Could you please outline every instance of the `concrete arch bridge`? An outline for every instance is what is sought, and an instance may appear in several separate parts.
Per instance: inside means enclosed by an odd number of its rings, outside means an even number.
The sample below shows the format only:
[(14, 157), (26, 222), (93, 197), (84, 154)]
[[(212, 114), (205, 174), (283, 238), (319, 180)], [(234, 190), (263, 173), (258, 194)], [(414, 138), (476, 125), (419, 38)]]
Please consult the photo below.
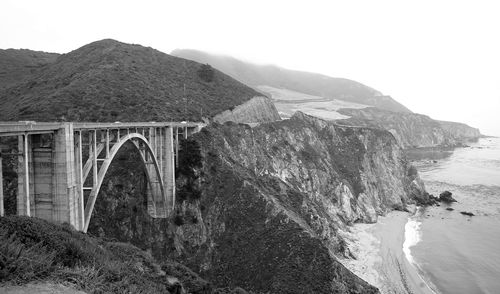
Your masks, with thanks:
[[(175, 167), (178, 162), (179, 140), (198, 131), (205, 125), (201, 123), (153, 122), (113, 123), (78, 123), (74, 122), (52, 123), (22, 122), (0, 123), (0, 137), (17, 137), (18, 146), (16, 154), (18, 158), (18, 178), (17, 211), (19, 215), (32, 216), (60, 223), (66, 222), (72, 225), (75, 229), (86, 232), (88, 228), (96, 200), (107, 171), (115, 156), (125, 143), (130, 142), (136, 147), (144, 164), (148, 180), (148, 211), (151, 216), (157, 218), (166, 218), (171, 214), (175, 201)], [(2, 157), (0, 151), (0, 215), (4, 215), (2, 175)]]

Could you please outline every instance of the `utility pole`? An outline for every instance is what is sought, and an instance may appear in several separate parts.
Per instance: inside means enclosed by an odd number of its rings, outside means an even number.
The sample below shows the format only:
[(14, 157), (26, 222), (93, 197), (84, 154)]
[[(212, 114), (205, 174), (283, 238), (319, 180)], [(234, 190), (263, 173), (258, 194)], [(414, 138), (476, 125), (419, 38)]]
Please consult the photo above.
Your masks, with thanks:
[(187, 121), (188, 121), (187, 116), (187, 104), (186, 89), (185, 84), (184, 82), (184, 87), (183, 94), (185, 106), (184, 113), (184, 120)]
[[(188, 121), (187, 114), (187, 103), (186, 90), (186, 86), (184, 81), (183, 86), (183, 95), (185, 107), (184, 110), (184, 120), (187, 121)], [(186, 66), (186, 62), (184, 59), (183, 63), (184, 69), (184, 73), (185, 77), (184, 79), (186, 82), (186, 74), (187, 70)]]

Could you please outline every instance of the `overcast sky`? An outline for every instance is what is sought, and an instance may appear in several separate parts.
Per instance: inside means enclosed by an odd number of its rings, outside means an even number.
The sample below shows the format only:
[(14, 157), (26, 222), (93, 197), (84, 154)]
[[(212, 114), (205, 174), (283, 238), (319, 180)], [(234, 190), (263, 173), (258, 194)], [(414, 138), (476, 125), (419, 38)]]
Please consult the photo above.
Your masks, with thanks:
[(259, 63), (271, 63), (292, 69), (303, 70), (356, 80), (391, 96), (415, 112), (429, 115), (436, 119), (459, 121), (481, 129), (482, 133), (500, 136), (500, 1), (445, 1), (439, 0), (347, 1), (256, 1), (219, 1), (215, 0), (193, 1), (88, 1), (45, 1), (3, 0), (0, 4), (0, 48), (24, 48), (52, 52), (65, 53), (91, 42), (106, 38), (149, 46), (167, 53), (177, 48), (188, 48), (230, 55)]

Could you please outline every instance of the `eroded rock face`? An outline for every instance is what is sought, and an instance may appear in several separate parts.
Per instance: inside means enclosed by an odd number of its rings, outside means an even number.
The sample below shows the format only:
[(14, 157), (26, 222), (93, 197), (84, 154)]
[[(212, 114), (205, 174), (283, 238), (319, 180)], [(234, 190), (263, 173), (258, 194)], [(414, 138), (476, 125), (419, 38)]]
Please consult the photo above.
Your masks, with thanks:
[[(424, 193), (424, 187), (416, 172), (405, 159), (400, 148), (391, 134), (385, 131), (365, 128), (340, 127), (328, 122), (298, 113), (289, 120), (260, 125), (253, 128), (232, 123), (209, 126), (193, 137), (201, 147), (202, 167), (195, 170), (197, 179), (193, 181), (201, 193), (201, 198), (180, 200), (176, 205), (176, 222), (156, 223), (148, 220), (136, 207), (135, 216), (120, 221), (123, 231), (142, 248), (150, 249), (157, 258), (172, 258), (185, 264), (217, 287), (239, 287), (256, 292), (287, 293), (378, 293), (376, 289), (354, 275), (336, 260), (335, 254), (345, 255), (345, 242), (337, 232), (356, 222), (375, 222), (377, 217), (393, 209), (402, 209)], [(178, 177), (178, 183), (187, 181)]]
[(410, 113), (400, 113), (383, 110), (375, 108), (366, 108), (362, 109), (342, 109), (337, 112), (352, 117), (348, 119), (339, 121), (339, 123), (353, 125), (374, 127), (387, 130), (392, 133), (400, 145), (404, 148), (415, 148), (441, 146), (442, 147), (450, 147), (462, 145), (469, 140), (475, 140), (481, 136), (479, 130), (466, 125), (459, 123), (440, 121), (434, 120), (425, 115)]
[(228, 110), (216, 115), (213, 119), (214, 122), (223, 123), (229, 121), (240, 123), (254, 123), (271, 122), (276, 121), (281, 119), (279, 113), (270, 98), (257, 96), (249, 100), (242, 104), (235, 107), (234, 109)]

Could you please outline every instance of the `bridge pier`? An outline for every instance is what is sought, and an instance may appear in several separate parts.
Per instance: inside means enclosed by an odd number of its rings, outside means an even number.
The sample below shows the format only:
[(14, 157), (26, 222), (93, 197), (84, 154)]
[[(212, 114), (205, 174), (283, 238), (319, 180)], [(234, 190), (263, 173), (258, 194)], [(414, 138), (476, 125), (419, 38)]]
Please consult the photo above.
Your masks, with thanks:
[(167, 208), (169, 209), (168, 214), (171, 215), (175, 202), (175, 169), (176, 167), (174, 157), (174, 141), (173, 128), (168, 126), (165, 130), (165, 135), (162, 141), (164, 141), (162, 151), (163, 170), (162, 168), (163, 177), (166, 188)]
[(4, 202), (3, 182), (3, 164), (2, 151), (0, 148), (0, 217), (1, 217), (5, 215)]
[(72, 124), (66, 123), (52, 133), (51, 138), (45, 147), (42, 141), (42, 135), (38, 134), (19, 136), (18, 147), (21, 151), (18, 157), (18, 183), (17, 210), (19, 215), (32, 216), (61, 223), (70, 223), (77, 229), (81, 229), (80, 212), (82, 205), (79, 192), (76, 185), (75, 167), (74, 140)]

